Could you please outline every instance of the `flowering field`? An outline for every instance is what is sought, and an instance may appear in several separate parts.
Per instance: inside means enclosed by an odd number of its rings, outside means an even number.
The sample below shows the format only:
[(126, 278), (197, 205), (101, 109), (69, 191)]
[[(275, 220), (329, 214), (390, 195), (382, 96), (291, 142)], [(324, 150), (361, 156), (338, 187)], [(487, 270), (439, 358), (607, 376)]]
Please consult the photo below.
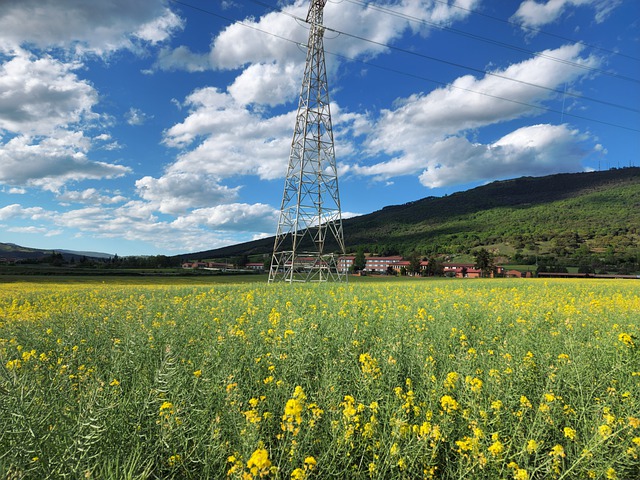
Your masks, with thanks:
[(635, 281), (553, 280), (493, 280), (384, 282), (293, 286), (256, 284), (181, 286), (98, 284), (80, 285), (17, 283), (0, 285), (0, 478), (279, 478), (283, 479), (326, 478), (462, 478), (511, 479), (581, 478), (636, 479), (640, 477), (640, 283)]

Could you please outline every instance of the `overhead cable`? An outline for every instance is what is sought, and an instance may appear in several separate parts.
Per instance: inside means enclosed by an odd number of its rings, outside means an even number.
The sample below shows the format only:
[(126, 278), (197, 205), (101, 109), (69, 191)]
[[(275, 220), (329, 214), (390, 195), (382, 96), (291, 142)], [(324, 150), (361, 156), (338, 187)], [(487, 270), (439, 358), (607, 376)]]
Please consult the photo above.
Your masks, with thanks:
[[(379, 69), (388, 71), (393, 73), (444, 86), (450, 88), (464, 91), (517, 104), (528, 107), (553, 113), (557, 113), (587, 121), (601, 124), (621, 129), (640, 133), (640, 129), (605, 121), (561, 111), (540, 105), (533, 104), (520, 101), (454, 85), (450, 83), (436, 80), (404, 71), (376, 64), (363, 60), (357, 59), (340, 54), (325, 50), (325, 53), (332, 55), (347, 61), (356, 62)], [(252, 25), (247, 24), (241, 21), (235, 20), (205, 9), (200, 8), (179, 0), (170, 0), (170, 1), (215, 17), (223, 19), (233, 23), (288, 42), (298, 46), (306, 48), (306, 44), (297, 41), (265, 30)]]

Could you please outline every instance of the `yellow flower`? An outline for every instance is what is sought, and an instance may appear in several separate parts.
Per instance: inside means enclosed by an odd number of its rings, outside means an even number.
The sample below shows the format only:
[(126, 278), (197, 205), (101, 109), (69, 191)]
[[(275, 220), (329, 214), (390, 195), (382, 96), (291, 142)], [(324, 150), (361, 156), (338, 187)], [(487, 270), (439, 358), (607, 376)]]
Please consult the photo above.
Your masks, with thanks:
[(491, 403), (491, 408), (496, 411), (497, 411), (501, 410), (503, 406), (503, 402), (500, 400), (496, 400)]
[(378, 379), (381, 375), (381, 371), (379, 367), (376, 359), (372, 357), (369, 353), (364, 353), (359, 355), (359, 361), (361, 365), (361, 369), (365, 377), (369, 376), (374, 379)]
[(569, 427), (564, 427), (564, 435), (565, 437), (570, 439), (571, 440), (575, 440), (576, 435), (576, 431), (573, 428)]
[(297, 468), (291, 472), (291, 480), (302, 480), (306, 479), (306, 471), (301, 468)]
[(515, 471), (513, 476), (514, 480), (529, 480), (529, 475), (526, 469), (519, 468)]
[(312, 470), (316, 467), (317, 463), (316, 459), (312, 456), (307, 456), (304, 461), (305, 469)]
[(259, 475), (261, 477), (265, 476), (269, 474), (269, 470), (271, 466), (271, 462), (269, 459), (268, 451), (264, 448), (257, 448), (253, 453), (250, 458), (247, 462), (247, 467), (251, 472), (254, 477)]
[(616, 480), (618, 477), (615, 469), (611, 467), (607, 469), (605, 473), (607, 479), (612, 480)]
[(451, 390), (455, 389), (456, 385), (457, 382), (459, 378), (459, 374), (455, 372), (451, 372), (449, 373), (448, 373), (446, 378), (444, 382), (444, 386), (449, 390)]
[(195, 371), (194, 370), (193, 375), (197, 378), (201, 377), (202, 373), (202, 370), (199, 369)]
[(618, 335), (618, 339), (621, 343), (630, 348), (635, 346), (633, 339), (629, 334), (623, 332)]
[(471, 378), (472, 377), (467, 377), (465, 381), (469, 385), (471, 390), (475, 393), (479, 393), (482, 389), (483, 383), (481, 379), (475, 377)]
[(393, 443), (393, 444), (390, 449), (390, 453), (393, 457), (394, 456), (398, 455), (400, 449), (397, 443)]
[(459, 405), (457, 401), (452, 397), (448, 395), (445, 395), (441, 398), (440, 402), (443, 409), (446, 413), (451, 413), (459, 409)]
[(500, 440), (497, 440), (488, 447), (489, 452), (494, 456), (499, 456), (504, 450), (504, 446)]
[(164, 416), (168, 416), (175, 413), (172, 402), (164, 401), (161, 405), (159, 409), (159, 415)]
[(564, 449), (562, 445), (556, 444), (551, 450), (549, 454), (550, 456), (557, 457), (565, 457), (566, 455)]
[(539, 447), (539, 444), (534, 439), (530, 439), (527, 443), (526, 449), (529, 454), (533, 453), (537, 451)]
[(600, 435), (604, 438), (608, 437), (612, 434), (612, 430), (610, 426), (605, 424), (598, 426), (598, 431)]
[(6, 369), (9, 370), (19, 369), (20, 368), (22, 363), (21, 360), (17, 359), (13, 360), (11, 360), (6, 363)]
[(300, 429), (296, 427), (302, 424), (302, 413), (304, 409), (306, 398), (307, 398), (301, 386), (295, 386), (293, 397), (289, 399), (286, 404), (281, 426), (282, 430), (292, 432), (296, 436)]
[(461, 453), (468, 451), (471, 451), (473, 448), (473, 441), (470, 437), (465, 437), (461, 440), (459, 440), (454, 443), (458, 446), (458, 452)]

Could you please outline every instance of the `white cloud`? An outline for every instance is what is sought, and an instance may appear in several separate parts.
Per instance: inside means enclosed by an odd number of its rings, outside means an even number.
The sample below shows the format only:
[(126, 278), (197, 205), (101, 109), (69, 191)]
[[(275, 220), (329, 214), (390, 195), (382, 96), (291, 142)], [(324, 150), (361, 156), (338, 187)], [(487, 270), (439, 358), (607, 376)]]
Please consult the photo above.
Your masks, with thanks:
[[(593, 57), (583, 58), (579, 56), (582, 47), (578, 45), (567, 45), (554, 50), (546, 50), (539, 56), (510, 66), (505, 69), (492, 72), (500, 76), (486, 75), (480, 80), (468, 74), (455, 80), (450, 86), (434, 90), (427, 95), (415, 95), (397, 102), (398, 108), (384, 111), (370, 145), (371, 149), (381, 149), (390, 153), (404, 149), (416, 148), (427, 138), (439, 137), (469, 129), (477, 128), (541, 112), (535, 106), (556, 95), (553, 91), (561, 85), (574, 81), (586, 75), (586, 71), (567, 64), (550, 60), (547, 56), (589, 67), (598, 66), (598, 60)], [(539, 89), (532, 84), (543, 86)]]
[(223, 203), (237, 199), (239, 188), (230, 188), (219, 184), (217, 178), (206, 175), (194, 173), (169, 173), (157, 179), (147, 176), (136, 181), (136, 186), (138, 193), (142, 199), (148, 202), (159, 212), (170, 214), (181, 214), (190, 209), (207, 205)]
[(183, 27), (183, 22), (178, 16), (165, 7), (163, 0), (115, 0), (94, 2), (82, 0), (66, 0), (63, 5), (57, 0), (22, 0), (18, 2), (3, 2), (0, 12), (0, 49), (11, 50), (19, 46), (28, 44), (44, 50), (57, 47), (101, 55), (110, 53), (124, 48), (135, 49), (140, 41), (154, 44), (166, 40), (176, 31)]
[[(153, 18), (139, 27), (134, 33), (135, 36), (145, 41), (155, 44), (165, 41), (176, 31), (184, 29), (184, 21), (169, 9), (165, 8), (163, 12), (160, 14), (154, 12), (155, 18)], [(151, 2), (149, 6), (154, 6)], [(152, 12), (149, 9), (148, 13)]]
[(38, 220), (49, 217), (49, 213), (41, 207), (24, 207), (18, 204), (12, 204), (4, 207), (0, 208), (0, 221), (4, 221), (17, 218), (25, 218), (33, 220)]
[(89, 179), (116, 178), (131, 172), (129, 167), (90, 160), (86, 154), (90, 141), (80, 132), (72, 132), (58, 131), (55, 136), (40, 138), (24, 136), (17, 136), (5, 143), (0, 145), (0, 183), (16, 186), (36, 186), (46, 190), (56, 191), (66, 183)]
[(274, 106), (278, 105), (287, 99), (293, 98), (300, 90), (300, 83), (303, 75), (304, 67), (303, 63), (283, 62), (266, 64), (253, 64), (246, 68), (242, 72), (228, 88), (229, 94), (241, 105), (255, 103), (263, 105)]
[(42, 235), (46, 237), (50, 237), (55, 236), (62, 234), (62, 230), (52, 230), (46, 227), (27, 226), (25, 227), (13, 227), (7, 228), (7, 231), (13, 233)]
[(103, 194), (94, 188), (90, 188), (80, 191), (67, 190), (56, 196), (59, 201), (64, 204), (77, 203), (83, 204), (104, 205), (122, 203), (128, 200), (126, 197), (117, 194), (112, 196)]
[(173, 70), (184, 70), (188, 72), (201, 72), (211, 68), (208, 54), (200, 54), (192, 52), (187, 46), (180, 46), (175, 48), (164, 48), (160, 50), (158, 57), (154, 65), (155, 69), (172, 71)]
[(154, 116), (149, 116), (142, 111), (138, 109), (131, 107), (125, 116), (126, 120), (129, 125), (136, 126), (142, 125), (148, 120)]
[(595, 11), (595, 21), (599, 23), (605, 20), (612, 10), (621, 4), (623, 0), (549, 0), (541, 2), (534, 0), (525, 0), (521, 4), (512, 19), (525, 27), (530, 27), (537, 28), (556, 21), (568, 10), (573, 7), (586, 6), (592, 7)]
[[(461, 136), (461, 132), (540, 113), (536, 106), (555, 96), (554, 90), (564, 83), (576, 81), (586, 74), (585, 70), (538, 56), (496, 72), (500, 77), (488, 75), (479, 80), (469, 75), (456, 79), (450, 86), (434, 90), (427, 95), (416, 95), (397, 101), (395, 110), (384, 110), (366, 143), (369, 154), (373, 156), (381, 152), (393, 158), (371, 165), (355, 165), (347, 170), (358, 174), (372, 176), (379, 180), (387, 180), (395, 176), (416, 174), (427, 168), (429, 175), (422, 174), (423, 184), (430, 186), (451, 185), (450, 180), (440, 180), (446, 177), (446, 168), (454, 170), (461, 180), (456, 183), (472, 181), (471, 177), (488, 178), (477, 169), (469, 168), (465, 175), (458, 175), (459, 170), (451, 163), (457, 160), (461, 165), (478, 158), (483, 165), (487, 162), (484, 157), (487, 153), (485, 146), (474, 146)], [(543, 54), (587, 66), (597, 66), (598, 60), (592, 57), (580, 58), (580, 45), (568, 45), (557, 49), (543, 52)], [(534, 87), (530, 84), (543, 85), (547, 90)], [(426, 180), (433, 175), (439, 180)], [(511, 81), (501, 77), (507, 77), (517, 80)], [(517, 168), (511, 173), (518, 174)]]
[(167, 168), (168, 173), (189, 173), (209, 175), (219, 178), (242, 175), (257, 175), (264, 180), (278, 178), (285, 175), (295, 112), (269, 117), (250, 110), (245, 106), (237, 103), (231, 95), (223, 93), (214, 88), (205, 88), (196, 91), (189, 96), (186, 103), (190, 108), (189, 115), (182, 123), (175, 125), (165, 133), (165, 143), (170, 146), (185, 147), (200, 139), (196, 147), (179, 155), (177, 161)]
[[(308, 2), (297, 1), (291, 5), (281, 8), (283, 13), (271, 12), (255, 20), (251, 18), (228, 26), (214, 39), (207, 59), (184, 46), (161, 50), (155, 67), (166, 70), (183, 69), (190, 71), (202, 71), (210, 68), (219, 69), (243, 69), (228, 90), (237, 102), (244, 104), (254, 103), (271, 106), (276, 106), (295, 99), (299, 91), (299, 84), (304, 66), (306, 53), (300, 45), (305, 45), (308, 39), (308, 27), (294, 17), (305, 19), (308, 11)], [(360, 4), (343, 2), (326, 4), (324, 11), (324, 23), (328, 28), (350, 33), (338, 36), (339, 41), (331, 42), (337, 35), (328, 29), (325, 35), (325, 48), (330, 52), (354, 58), (362, 57), (371, 58), (387, 50), (384, 44), (392, 42), (402, 36), (408, 30), (425, 33), (428, 29), (420, 20), (441, 24), (445, 24), (465, 18), (477, 0), (459, 0), (450, 5), (446, 5), (428, 0), (407, 1), (382, 6), (393, 15), (382, 15), (379, 10)], [(327, 67), (330, 73), (335, 71), (342, 61), (335, 56), (327, 55)], [(361, 40), (356, 37), (371, 39), (374, 43)]]
[(589, 138), (576, 130), (569, 129), (566, 125), (553, 125), (544, 124), (524, 127), (508, 134), (490, 145), (470, 143), (467, 139), (459, 137), (451, 137), (429, 146), (425, 154), (428, 159), (428, 166), (418, 178), (424, 186), (431, 188), (460, 184), (477, 181), (526, 175), (541, 176), (561, 172), (581, 171), (581, 162), (588, 153), (588, 149), (580, 145)]
[(235, 203), (206, 208), (197, 209), (187, 214), (176, 219), (171, 225), (178, 229), (189, 228), (195, 226), (205, 226), (211, 229), (216, 230), (247, 232), (267, 232), (271, 231), (275, 232), (279, 212), (269, 205), (261, 204), (247, 204)]
[[(51, 217), (52, 222), (67, 232), (71, 230), (79, 230), (83, 236), (102, 238), (119, 238), (131, 241), (147, 243), (164, 250), (184, 253), (201, 250), (217, 248), (245, 241), (247, 234), (272, 235), (277, 221), (277, 213), (272, 207), (262, 204), (244, 204), (236, 203), (194, 210), (170, 222), (159, 220), (153, 213), (153, 206), (145, 202), (133, 201), (119, 207), (89, 207), (67, 211)], [(17, 206), (5, 214), (0, 208), (0, 221), (25, 211)]]
[(57, 128), (65, 127), (83, 120), (92, 120), (98, 117), (92, 110), (98, 99), (97, 91), (87, 82), (79, 79), (73, 71), (80, 66), (76, 63), (65, 63), (50, 57), (36, 58), (21, 50), (0, 66), (0, 130), (17, 133), (40, 134), (48, 134)]

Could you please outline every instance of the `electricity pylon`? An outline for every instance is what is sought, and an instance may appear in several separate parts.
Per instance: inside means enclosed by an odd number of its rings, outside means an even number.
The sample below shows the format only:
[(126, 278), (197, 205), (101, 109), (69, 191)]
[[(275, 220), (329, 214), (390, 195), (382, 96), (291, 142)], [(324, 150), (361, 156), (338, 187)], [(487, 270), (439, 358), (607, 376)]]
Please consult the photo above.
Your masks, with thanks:
[[(311, 0), (306, 21), (310, 26), (306, 61), (283, 195), (269, 275), (269, 282), (280, 281), (294, 282), (323, 281), (331, 280), (342, 281), (347, 279), (347, 272), (341, 269), (338, 260), (345, 250), (332, 125), (330, 111), (323, 42), (323, 9), (327, 0)], [(330, 245), (333, 252), (324, 251)]]

